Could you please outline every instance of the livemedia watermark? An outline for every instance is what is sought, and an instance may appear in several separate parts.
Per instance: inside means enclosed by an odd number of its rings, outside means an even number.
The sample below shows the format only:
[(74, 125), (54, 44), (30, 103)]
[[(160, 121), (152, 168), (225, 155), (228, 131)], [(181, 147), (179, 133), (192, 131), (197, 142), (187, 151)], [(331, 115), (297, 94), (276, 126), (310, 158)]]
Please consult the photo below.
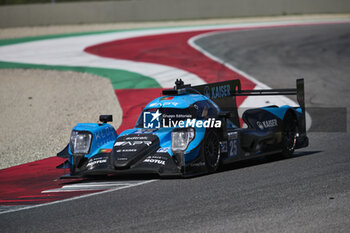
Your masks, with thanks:
[(193, 118), (190, 114), (163, 114), (159, 112), (158, 108), (157, 111), (149, 111), (144, 112), (143, 119), (143, 124), (144, 128), (177, 128), (175, 127), (184, 128), (194, 127), (199, 128), (222, 128), (222, 121), (218, 119), (212, 118), (204, 119), (202, 120)]

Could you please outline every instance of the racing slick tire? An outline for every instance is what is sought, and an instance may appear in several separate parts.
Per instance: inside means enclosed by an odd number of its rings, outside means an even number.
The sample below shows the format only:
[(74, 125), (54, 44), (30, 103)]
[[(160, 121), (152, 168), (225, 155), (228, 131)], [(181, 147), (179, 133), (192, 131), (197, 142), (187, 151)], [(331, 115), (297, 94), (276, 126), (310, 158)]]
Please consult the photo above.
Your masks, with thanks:
[(205, 160), (205, 165), (207, 168), (209, 173), (212, 173), (218, 170), (220, 163), (220, 158), (221, 160), (220, 153), (220, 147), (219, 140), (217, 134), (214, 130), (209, 130), (206, 135), (201, 149), (201, 153)]
[(297, 122), (296, 118), (293, 113), (289, 112), (287, 112), (285, 117), (284, 120), (284, 125), (282, 135), (282, 157), (287, 158), (291, 156), (294, 152), (296, 145), (296, 139), (298, 130), (297, 126)]

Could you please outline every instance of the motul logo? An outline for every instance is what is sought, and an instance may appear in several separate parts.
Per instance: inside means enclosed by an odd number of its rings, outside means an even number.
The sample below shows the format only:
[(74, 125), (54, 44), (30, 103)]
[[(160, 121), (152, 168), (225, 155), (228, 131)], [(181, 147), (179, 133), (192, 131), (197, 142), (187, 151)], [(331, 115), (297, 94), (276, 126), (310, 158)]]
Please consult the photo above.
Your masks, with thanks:
[(150, 141), (118, 141), (113, 145), (116, 146), (132, 146), (146, 144), (148, 146), (149, 146), (153, 143)]
[(147, 163), (154, 163), (162, 165), (165, 165), (165, 161), (157, 159), (145, 159), (144, 162)]

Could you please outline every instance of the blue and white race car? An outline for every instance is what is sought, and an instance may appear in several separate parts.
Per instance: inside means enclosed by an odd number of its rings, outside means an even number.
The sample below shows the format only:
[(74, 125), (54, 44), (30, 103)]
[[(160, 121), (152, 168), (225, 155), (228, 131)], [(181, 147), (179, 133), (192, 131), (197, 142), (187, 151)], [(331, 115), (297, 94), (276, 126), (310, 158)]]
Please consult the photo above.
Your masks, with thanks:
[[(180, 80), (176, 80), (174, 89), (163, 90), (163, 96), (153, 100), (146, 106), (136, 122), (135, 128), (126, 130), (118, 135), (113, 127), (106, 122), (112, 121), (112, 115), (100, 115), (100, 123), (79, 123), (72, 130), (70, 141), (66, 148), (56, 155), (68, 159), (56, 168), (70, 168), (70, 173), (61, 178), (87, 177), (98, 175), (143, 173), (152, 173), (164, 176), (188, 176), (216, 171), (221, 164), (226, 164), (241, 160), (272, 154), (290, 156), (296, 148), (306, 147), (308, 143), (305, 126), (304, 83), (303, 79), (297, 79), (297, 89), (241, 90), (240, 80), (233, 80), (197, 86), (186, 85)], [(236, 96), (254, 96), (257, 95), (297, 95), (299, 106), (268, 106), (260, 108), (248, 109), (243, 113), (242, 118), (247, 127), (241, 129), (236, 102)]]

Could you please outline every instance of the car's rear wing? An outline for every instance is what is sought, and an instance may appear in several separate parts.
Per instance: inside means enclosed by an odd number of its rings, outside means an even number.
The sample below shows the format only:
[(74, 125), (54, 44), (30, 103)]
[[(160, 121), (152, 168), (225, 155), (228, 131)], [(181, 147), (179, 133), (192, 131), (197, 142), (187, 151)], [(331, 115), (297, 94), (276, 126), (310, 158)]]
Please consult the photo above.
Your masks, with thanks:
[(227, 111), (232, 112), (233, 116), (231, 117), (234, 123), (239, 125), (238, 114), (236, 100), (236, 96), (257, 96), (280, 95), (296, 95), (298, 103), (302, 111), (303, 117), (303, 126), (301, 128), (304, 132), (306, 131), (305, 122), (305, 111), (304, 88), (304, 79), (296, 79), (296, 88), (278, 89), (242, 90), (240, 81), (239, 79), (226, 81), (196, 86), (192, 86), (192, 88), (214, 101), (223, 111)]
[[(240, 85), (241, 84), (237, 85), (238, 89), (233, 90), (233, 91), (232, 95), (239, 96), (254, 96), (275, 95), (296, 95), (299, 105), (303, 110), (305, 109), (304, 90), (304, 79), (297, 79), (296, 82), (296, 88), (280, 89), (270, 89), (250, 90), (241, 90)], [(235, 81), (237, 80), (232, 80)]]

